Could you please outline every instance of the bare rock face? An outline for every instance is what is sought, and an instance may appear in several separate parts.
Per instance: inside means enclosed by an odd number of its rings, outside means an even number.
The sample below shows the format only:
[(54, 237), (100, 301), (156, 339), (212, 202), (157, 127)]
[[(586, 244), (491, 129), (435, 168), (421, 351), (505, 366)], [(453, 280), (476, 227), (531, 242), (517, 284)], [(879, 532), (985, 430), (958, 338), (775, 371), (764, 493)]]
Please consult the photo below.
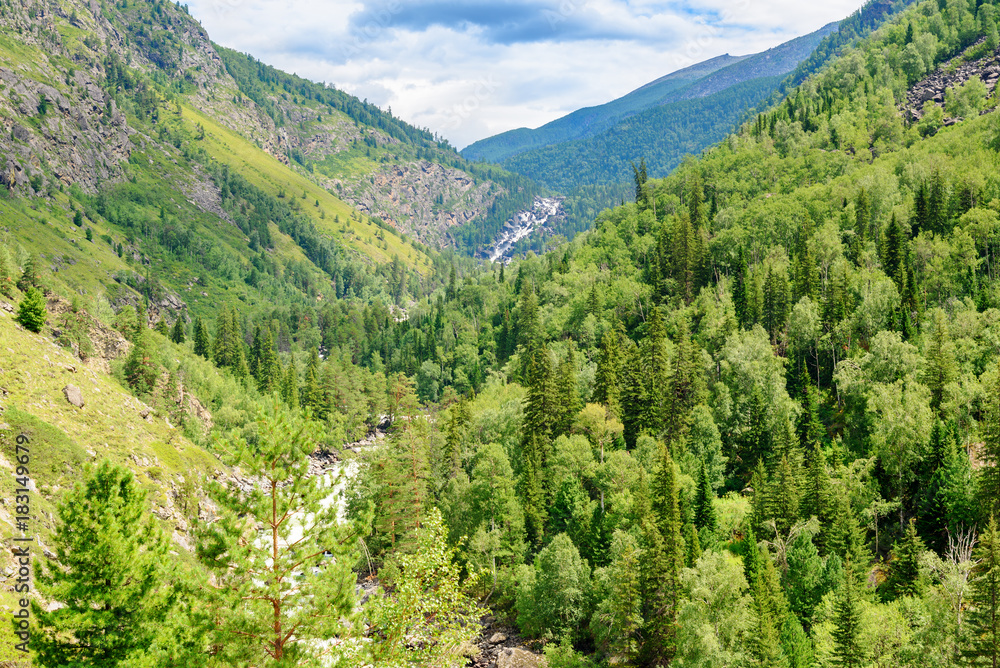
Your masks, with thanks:
[(67, 401), (74, 406), (78, 408), (83, 408), (85, 404), (80, 388), (74, 385), (67, 385), (63, 388), (63, 392)]
[(919, 120), (923, 115), (923, 106), (925, 102), (932, 101), (939, 106), (944, 106), (945, 93), (948, 88), (955, 88), (965, 83), (974, 76), (979, 76), (986, 86), (988, 94), (992, 94), (1000, 77), (1000, 49), (976, 61), (957, 64), (945, 63), (935, 71), (911, 87), (907, 93), (903, 112), (910, 121)]
[(492, 182), (477, 183), (467, 174), (457, 169), (424, 160), (400, 165), (386, 165), (373, 175), (342, 182), (341, 196), (360, 210), (373, 216), (377, 216), (424, 243), (440, 246), (446, 244), (445, 236), (449, 228), (466, 224), (483, 215), (504, 190)]
[(548, 666), (544, 657), (520, 648), (506, 648), (497, 655), (496, 668), (542, 668)]

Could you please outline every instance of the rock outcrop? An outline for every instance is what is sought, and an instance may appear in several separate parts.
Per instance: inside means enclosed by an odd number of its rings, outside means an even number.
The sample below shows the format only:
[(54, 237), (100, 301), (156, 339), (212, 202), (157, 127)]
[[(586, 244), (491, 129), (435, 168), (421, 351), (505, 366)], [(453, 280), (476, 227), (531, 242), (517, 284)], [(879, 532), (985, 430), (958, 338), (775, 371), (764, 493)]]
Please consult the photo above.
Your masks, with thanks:
[(1000, 48), (994, 52), (975, 61), (958, 63), (953, 61), (944, 64), (934, 72), (912, 86), (907, 93), (904, 109), (904, 116), (911, 121), (919, 120), (923, 115), (923, 105), (928, 101), (932, 101), (943, 108), (947, 89), (960, 86), (968, 81), (974, 76), (979, 76), (985, 85), (989, 94), (993, 93), (1000, 78)]

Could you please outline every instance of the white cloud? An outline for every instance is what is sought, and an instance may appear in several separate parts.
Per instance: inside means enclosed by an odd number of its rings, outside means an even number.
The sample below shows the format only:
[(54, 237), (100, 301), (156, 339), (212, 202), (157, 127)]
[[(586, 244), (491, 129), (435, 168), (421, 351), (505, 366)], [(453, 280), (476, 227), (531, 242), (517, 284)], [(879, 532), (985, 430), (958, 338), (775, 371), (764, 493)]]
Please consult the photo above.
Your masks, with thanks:
[(305, 0), (192, 0), (190, 8), (216, 42), (247, 52), (266, 63), (314, 80), (334, 83), (341, 89), (393, 110), (394, 115), (447, 137), (457, 148), (507, 129), (538, 126), (578, 108), (607, 102), (678, 68), (725, 53), (742, 54), (758, 52), (843, 18), (860, 6), (862, 0), (835, 0), (824, 3), (804, 3), (799, 0), (700, 0), (696, 6), (685, 1), (639, 0), (398, 0), (361, 1), (329, 0), (321, 5)]

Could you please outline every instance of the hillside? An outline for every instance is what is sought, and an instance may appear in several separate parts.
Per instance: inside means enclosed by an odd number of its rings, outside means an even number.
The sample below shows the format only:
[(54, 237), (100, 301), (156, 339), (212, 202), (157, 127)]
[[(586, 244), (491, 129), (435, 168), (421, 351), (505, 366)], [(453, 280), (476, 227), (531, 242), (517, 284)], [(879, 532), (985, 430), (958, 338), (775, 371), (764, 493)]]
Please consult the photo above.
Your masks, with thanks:
[[(109, 163), (93, 191), (52, 181), (59, 164), (31, 166), (26, 156), (66, 119), (42, 102), (13, 159), (23, 169), (6, 172), (0, 257), (0, 466), (15, 462), (17, 433), (31, 437), (38, 566), (86, 579), (94, 567), (136, 572), (119, 554), (133, 545), (150, 587), (109, 588), (103, 580), (60, 597), (39, 578), (35, 665), (66, 666), (52, 651), (92, 656), (81, 629), (120, 639), (138, 664), (177, 667), (363, 665), (487, 665), (502, 660), (558, 666), (897, 666), (912, 668), (986, 665), (1000, 653), (996, 603), (1000, 595), (1000, 278), (995, 263), (1000, 240), (1000, 13), (992, 3), (924, 0), (889, 17), (862, 39), (828, 48), (829, 58), (715, 144), (662, 178), (637, 178), (629, 200), (594, 217), (592, 230), (507, 264), (481, 266), (456, 253), (429, 253), (363, 218), (278, 157), (261, 158), (252, 139), (216, 121), (189, 95), (155, 103), (146, 118), (135, 113), (156, 81), (137, 68), (94, 113), (93, 157), (120, 134), (129, 160)], [(164, 548), (134, 515), (88, 516), (89, 503), (59, 506), (97, 478), (78, 464), (106, 458), (126, 466), (147, 493), (139, 510), (171, 539)], [(418, 259), (378, 264), (362, 253), (369, 228), (375, 250), (392, 241)], [(318, 473), (351, 470), (343, 518)], [(105, 550), (98, 553), (54, 528), (81, 516)], [(523, 225), (542, 224), (559, 200), (540, 197)], [(298, 544), (284, 520), (324, 520)], [(0, 505), (2, 537), (14, 538), (19, 529), (7, 503)], [(15, 478), (0, 483), (11, 499)]]

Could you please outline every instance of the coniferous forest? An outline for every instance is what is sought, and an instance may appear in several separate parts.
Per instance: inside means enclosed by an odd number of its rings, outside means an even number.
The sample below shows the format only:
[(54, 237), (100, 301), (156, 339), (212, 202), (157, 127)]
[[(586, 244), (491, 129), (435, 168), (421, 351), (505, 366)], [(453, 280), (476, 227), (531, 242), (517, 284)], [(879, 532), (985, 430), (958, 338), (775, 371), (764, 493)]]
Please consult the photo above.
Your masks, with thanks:
[[(88, 442), (96, 421), (75, 430), (35, 416), (45, 402), (15, 388), (47, 374), (32, 367), (3, 376), (2, 454), (17, 463), (13, 432), (33, 438), (44, 553), (35, 554), (32, 657), (41, 666), (472, 666), (482, 628), (511, 634), (554, 668), (613, 666), (736, 667), (999, 666), (1000, 643), (1000, 91), (995, 90), (999, 11), (989, 0), (925, 0), (913, 4), (754, 114), (720, 143), (656, 180), (636, 166), (631, 201), (599, 213), (588, 231), (506, 264), (482, 264), (455, 252), (407, 246), (415, 255), (379, 261), (357, 255), (311, 222), (305, 191), (273, 194), (209, 155), (152, 82), (113, 87), (136, 127), (159, 127), (183, 160), (207, 173), (232, 224), (220, 228), (161, 204), (157, 169), (135, 158), (122, 181), (90, 194), (74, 188), (48, 194), (76, 212), (90, 248), (129, 262), (104, 292), (76, 293), (27, 236), (0, 236), (0, 292), (14, 308), (0, 323), (11, 356), (48, 337), (84, 362), (116, 331), (129, 351), (107, 366), (111, 381), (145, 404), (153, 416)], [(140, 464), (128, 440), (155, 420), (175, 430), (156, 445), (156, 465)], [(981, 71), (917, 103), (909, 93), (935, 71), (953, 74), (968, 65)], [(176, 284), (219, 295), (180, 311), (152, 310)], [(244, 88), (280, 72), (225, 54)], [(2, 206), (30, 208), (14, 186)], [(140, 92), (151, 101), (153, 120), (136, 107)], [(412, 132), (382, 119), (403, 140)], [(376, 225), (374, 245), (392, 235)]]

